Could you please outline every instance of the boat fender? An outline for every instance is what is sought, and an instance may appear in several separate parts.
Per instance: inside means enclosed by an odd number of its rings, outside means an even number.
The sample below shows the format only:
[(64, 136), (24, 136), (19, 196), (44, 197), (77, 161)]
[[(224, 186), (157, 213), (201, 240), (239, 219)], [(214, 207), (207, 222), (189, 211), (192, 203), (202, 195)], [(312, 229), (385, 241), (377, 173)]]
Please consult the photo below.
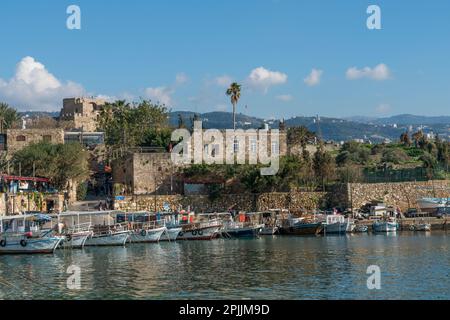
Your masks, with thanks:
[(143, 237), (147, 236), (147, 231), (145, 230), (141, 230), (140, 235), (141, 233), (142, 238)]
[(198, 233), (198, 235), (201, 235), (199, 236), (203, 235), (203, 230), (199, 230)]
[(184, 234), (181, 230), (178, 235), (180, 237), (182, 237)]
[(0, 240), (0, 245), (1, 247), (5, 247), (6, 245), (6, 241), (7, 240), (4, 239)]
[(69, 242), (72, 240), (72, 236), (69, 234), (67, 234), (66, 237), (66, 241)]
[(193, 232), (192, 230), (192, 235), (195, 236), (197, 235), (197, 231), (195, 229)]
[(22, 247), (26, 247), (27, 245), (27, 241), (24, 239), (23, 238), (20, 242), (20, 244)]

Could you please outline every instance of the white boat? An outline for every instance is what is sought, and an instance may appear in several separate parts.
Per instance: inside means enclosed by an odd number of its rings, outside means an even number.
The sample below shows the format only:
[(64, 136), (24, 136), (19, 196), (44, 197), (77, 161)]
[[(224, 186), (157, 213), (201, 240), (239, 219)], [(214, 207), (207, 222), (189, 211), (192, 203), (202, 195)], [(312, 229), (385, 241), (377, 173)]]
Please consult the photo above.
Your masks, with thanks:
[(218, 219), (205, 222), (193, 223), (182, 225), (182, 231), (178, 235), (177, 240), (211, 240), (217, 236), (218, 236), (221, 231), (222, 227), (222, 221)]
[(432, 212), (437, 210), (438, 208), (445, 207), (450, 203), (450, 198), (422, 198), (417, 201), (417, 202), (420, 209), (425, 212)]
[(372, 226), (373, 233), (374, 232), (396, 232), (398, 228), (398, 225), (396, 221), (392, 219), (388, 219), (390, 220), (383, 220), (375, 221)]
[(182, 231), (182, 228), (180, 227), (167, 227), (165, 232), (161, 235), (160, 241), (176, 241), (180, 232)]
[(431, 231), (431, 224), (427, 223), (424, 221), (420, 221), (420, 223), (410, 225), (410, 230), (413, 231)]
[(55, 236), (50, 232), (42, 232), (41, 228), (41, 215), (20, 215), (16, 216), (10, 216), (0, 217), (0, 254), (26, 254), (49, 253), (53, 253), (64, 238), (60, 236)]
[(336, 214), (334, 215), (328, 215), (326, 218), (326, 222), (324, 225), (324, 230), (325, 234), (343, 234), (348, 232), (352, 232), (354, 228), (354, 225), (350, 219), (345, 219), (345, 217), (341, 215)]
[(165, 227), (149, 227), (144, 225), (144, 226), (132, 230), (130, 234), (130, 241), (133, 243), (150, 243), (159, 242), (162, 235), (166, 232), (167, 228)]
[(249, 223), (241, 222), (229, 221), (231, 222), (226, 223), (223, 229), (222, 228), (222, 232), (232, 237), (238, 238), (257, 237), (259, 236), (261, 232), (264, 227), (264, 224)]
[(261, 235), (273, 235), (277, 233), (278, 231), (278, 227), (276, 226), (264, 226), (261, 231), (260, 234)]
[(63, 241), (60, 246), (61, 248), (82, 249), (84, 246), (87, 239), (93, 235), (93, 231), (92, 231), (90, 223), (85, 223), (81, 224), (78, 224), (71, 227), (64, 231), (62, 235), (65, 236)]
[(118, 230), (114, 228), (102, 229), (94, 228), (93, 236), (92, 234), (85, 242), (85, 246), (124, 246), (130, 238), (130, 232), (127, 230)]
[(355, 227), (353, 231), (353, 232), (358, 233), (364, 233), (368, 231), (368, 226), (364, 225), (355, 225)]

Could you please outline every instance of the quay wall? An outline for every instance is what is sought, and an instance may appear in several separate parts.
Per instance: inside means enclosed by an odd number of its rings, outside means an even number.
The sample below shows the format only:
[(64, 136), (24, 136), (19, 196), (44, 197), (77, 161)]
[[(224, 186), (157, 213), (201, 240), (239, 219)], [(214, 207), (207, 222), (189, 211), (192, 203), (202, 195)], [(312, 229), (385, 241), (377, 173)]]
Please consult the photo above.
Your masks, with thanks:
[(231, 209), (246, 211), (263, 211), (276, 208), (283, 208), (298, 212), (320, 208), (360, 208), (367, 203), (375, 200), (383, 202), (389, 205), (397, 206), (403, 211), (417, 206), (417, 200), (423, 197), (450, 197), (450, 180), (440, 181), (388, 183), (367, 184), (357, 183), (337, 185), (325, 192), (296, 192), (252, 194), (248, 193), (236, 194), (223, 194), (217, 199), (211, 201), (207, 195), (141, 195), (127, 196), (120, 200), (115, 200), (114, 209), (127, 211), (140, 210), (162, 210), (164, 203), (168, 203), (173, 210), (189, 206), (196, 212), (222, 212)]
[(353, 206), (353, 208), (358, 208), (373, 200), (378, 200), (382, 201), (388, 205), (398, 206), (402, 211), (406, 211), (409, 208), (417, 208), (417, 200), (424, 197), (437, 197), (450, 198), (450, 180), (434, 180), (436, 181), (414, 182), (388, 183), (365, 184), (359, 183), (355, 183), (347, 185), (347, 198), (349, 204)]
[(249, 212), (254, 211), (263, 211), (276, 208), (287, 208), (292, 211), (311, 210), (323, 204), (326, 200), (326, 193), (308, 192), (293, 192), (291, 193), (238, 194), (224, 194), (218, 199), (211, 201), (207, 195), (191, 195), (187, 196), (179, 195), (142, 195), (128, 196), (121, 200), (115, 200), (114, 205), (114, 209), (119, 210), (131, 211), (136, 210), (163, 210), (164, 203), (168, 203), (172, 210), (183, 208), (186, 209), (189, 205), (191, 209), (197, 212), (223, 212), (232, 209), (240, 210)]

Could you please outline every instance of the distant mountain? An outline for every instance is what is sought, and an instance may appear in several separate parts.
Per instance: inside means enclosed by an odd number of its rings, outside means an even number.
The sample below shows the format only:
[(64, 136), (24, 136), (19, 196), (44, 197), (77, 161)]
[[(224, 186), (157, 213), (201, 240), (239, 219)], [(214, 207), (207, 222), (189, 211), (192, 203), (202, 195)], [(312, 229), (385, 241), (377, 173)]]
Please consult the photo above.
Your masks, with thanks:
[(371, 122), (379, 124), (388, 124), (411, 125), (421, 125), (444, 124), (450, 124), (450, 116), (420, 116), (408, 114), (403, 114), (384, 118), (379, 118), (375, 120), (371, 121)]
[[(171, 112), (169, 115), (169, 121), (170, 125), (174, 126), (178, 126), (179, 119), (179, 115), (182, 117), (184, 125), (188, 127), (192, 127), (192, 121), (195, 115), (204, 122), (202, 124), (204, 128), (228, 129), (233, 127), (232, 113), (226, 112), (219, 112), (199, 113), (183, 111), (178, 112)], [(238, 113), (240, 114), (236, 114), (236, 124), (237, 128), (258, 128), (264, 125), (264, 120), (262, 119), (242, 114)]]
[[(337, 141), (346, 141), (354, 139), (359, 139), (370, 140), (374, 142), (384, 141), (386, 139), (396, 140), (405, 129), (389, 126), (364, 123), (335, 118), (320, 117), (319, 126), (315, 117), (295, 117), (284, 121), (287, 127), (300, 126), (304, 126), (314, 132), (320, 132), (323, 139)], [(203, 121), (203, 127), (207, 129), (212, 128), (223, 129), (232, 128), (232, 113), (226, 112), (222, 112), (198, 113), (181, 111), (183, 112), (170, 112), (169, 119), (171, 126), (178, 126), (178, 115), (182, 116), (184, 124), (188, 127), (192, 127), (192, 120), (195, 114)], [(237, 128), (262, 128), (266, 122), (272, 128), (279, 128), (279, 120), (269, 120), (240, 114), (236, 114)]]

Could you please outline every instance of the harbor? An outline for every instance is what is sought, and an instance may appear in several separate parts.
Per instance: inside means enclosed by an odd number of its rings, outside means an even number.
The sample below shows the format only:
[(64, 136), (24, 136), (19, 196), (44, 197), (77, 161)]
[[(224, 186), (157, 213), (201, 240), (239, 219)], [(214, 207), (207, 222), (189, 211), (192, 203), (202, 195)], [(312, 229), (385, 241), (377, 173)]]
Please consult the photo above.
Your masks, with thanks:
[[(137, 244), (124, 247), (86, 247), (82, 250), (57, 250), (54, 255), (38, 255), (0, 256), (1, 272), (0, 299), (162, 299), (176, 300), (183, 299), (353, 299), (450, 299), (448, 287), (449, 234), (442, 231), (427, 233), (401, 232), (393, 234), (356, 234), (321, 237), (274, 236), (230, 240), (161, 242), (156, 244)], [(367, 267), (374, 264), (380, 266), (382, 274), (381, 290), (368, 290), (366, 285), (367, 277)], [(79, 266), (81, 271), (81, 290), (71, 290), (67, 289), (67, 268), (73, 265)]]

